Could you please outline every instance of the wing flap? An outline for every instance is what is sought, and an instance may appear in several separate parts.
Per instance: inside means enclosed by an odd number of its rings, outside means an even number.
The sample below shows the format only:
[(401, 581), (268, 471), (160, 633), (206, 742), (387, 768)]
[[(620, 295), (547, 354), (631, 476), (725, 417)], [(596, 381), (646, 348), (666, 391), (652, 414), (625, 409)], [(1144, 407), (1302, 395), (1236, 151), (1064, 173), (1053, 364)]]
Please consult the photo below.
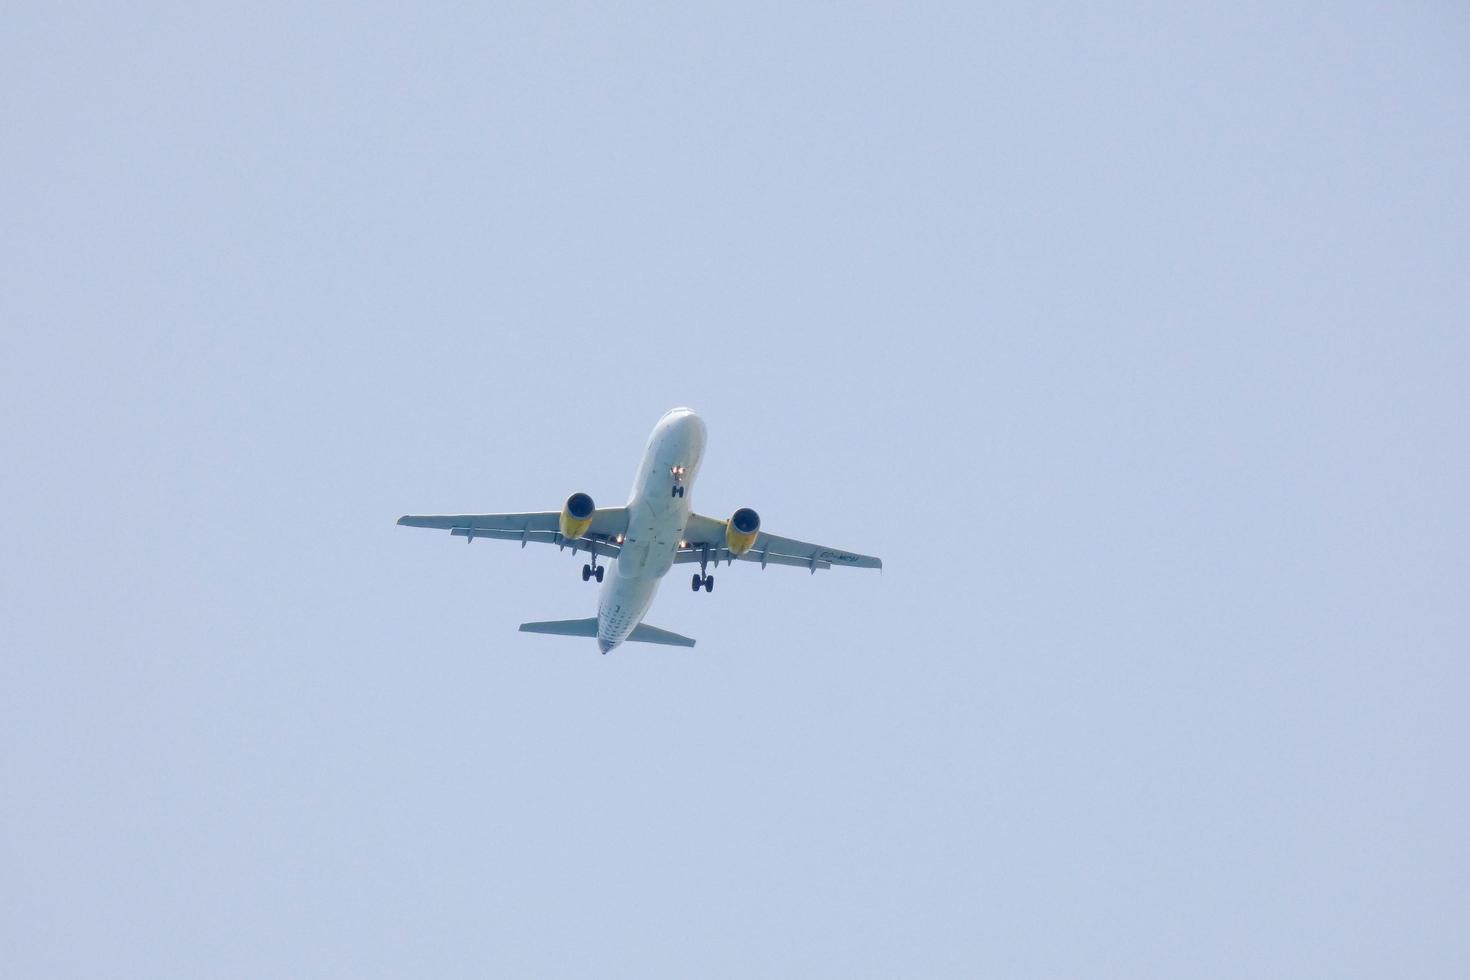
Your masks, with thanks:
[[(772, 553), (766, 556), (752, 551), (737, 557), (723, 547), (718, 549), (711, 548), (709, 554), (709, 562), (714, 565), (737, 560), (794, 567), (811, 568), (813, 562), (812, 558)], [(676, 554), (674, 563), (698, 563), (701, 559), (701, 550), (685, 550)], [(832, 563), (818, 559), (815, 563), (816, 569), (830, 569)]]
[[(481, 528), (461, 528), (450, 528), (451, 535), (465, 538), (468, 542), (480, 538), (554, 544), (560, 543), (561, 537), (559, 531), (522, 531)], [(574, 554), (580, 551), (595, 552), (599, 557), (616, 558), (620, 553), (621, 547), (609, 541), (586, 537), (566, 542), (566, 546), (572, 549)]]
[(599, 509), (594, 511), (591, 524), (583, 538), (568, 541), (560, 533), (560, 512), (543, 512), (478, 515), (405, 515), (396, 522), (403, 526), (448, 530), (453, 535), (471, 541), (477, 538), (485, 538), (564, 545), (576, 549), (595, 550), (598, 556), (612, 558), (621, 552), (615, 540), (626, 532), (629, 518), (625, 507)]
[(879, 558), (775, 536), (762, 533), (758, 538), (752, 550), (742, 557), (748, 560), (759, 560), (759, 553), (768, 550), (772, 553), (815, 560), (819, 563), (859, 568), (882, 569), (882, 562)]

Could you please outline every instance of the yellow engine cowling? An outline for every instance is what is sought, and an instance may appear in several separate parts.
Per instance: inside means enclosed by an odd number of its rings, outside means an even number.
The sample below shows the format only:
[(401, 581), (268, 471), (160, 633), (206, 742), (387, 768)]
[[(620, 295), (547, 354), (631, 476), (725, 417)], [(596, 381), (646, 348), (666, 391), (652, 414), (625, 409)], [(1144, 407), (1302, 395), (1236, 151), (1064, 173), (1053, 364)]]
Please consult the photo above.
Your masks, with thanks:
[(572, 540), (580, 538), (587, 533), (591, 526), (595, 507), (593, 500), (588, 494), (579, 492), (573, 494), (567, 498), (559, 518), (559, 530), (563, 537)]
[(727, 549), (734, 555), (742, 555), (751, 550), (755, 543), (759, 533), (760, 521), (758, 514), (750, 508), (742, 508), (737, 510), (727, 523), (725, 536)]

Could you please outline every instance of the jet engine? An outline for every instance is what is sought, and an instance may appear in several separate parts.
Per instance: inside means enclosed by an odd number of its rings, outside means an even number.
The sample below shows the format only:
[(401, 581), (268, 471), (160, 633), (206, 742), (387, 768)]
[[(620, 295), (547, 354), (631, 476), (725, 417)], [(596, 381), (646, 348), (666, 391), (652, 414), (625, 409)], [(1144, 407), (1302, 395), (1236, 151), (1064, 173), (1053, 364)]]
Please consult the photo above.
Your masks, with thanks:
[(587, 533), (591, 525), (595, 508), (594, 500), (587, 493), (577, 492), (568, 497), (561, 512), (559, 520), (559, 529), (562, 536), (569, 540), (576, 540)]
[(760, 529), (760, 519), (758, 513), (749, 508), (741, 508), (736, 511), (726, 525), (726, 546), (733, 555), (743, 555), (754, 546)]

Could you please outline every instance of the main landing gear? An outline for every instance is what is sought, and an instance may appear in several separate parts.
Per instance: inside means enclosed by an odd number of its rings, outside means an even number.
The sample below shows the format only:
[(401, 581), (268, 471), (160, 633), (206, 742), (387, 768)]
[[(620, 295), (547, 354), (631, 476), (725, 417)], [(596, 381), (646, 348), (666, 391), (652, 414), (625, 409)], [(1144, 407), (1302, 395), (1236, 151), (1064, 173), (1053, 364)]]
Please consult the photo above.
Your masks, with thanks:
[(707, 544), (701, 551), (700, 563), (701, 567), (700, 572), (693, 575), (691, 585), (692, 591), (698, 592), (702, 586), (707, 593), (712, 592), (714, 584), (714, 575), (706, 574), (709, 556), (709, 550)]
[(599, 583), (603, 581), (606, 566), (600, 566), (596, 564), (596, 554), (594, 550), (592, 557), (592, 564), (584, 564), (582, 571), (582, 580), (585, 582), (595, 577)]

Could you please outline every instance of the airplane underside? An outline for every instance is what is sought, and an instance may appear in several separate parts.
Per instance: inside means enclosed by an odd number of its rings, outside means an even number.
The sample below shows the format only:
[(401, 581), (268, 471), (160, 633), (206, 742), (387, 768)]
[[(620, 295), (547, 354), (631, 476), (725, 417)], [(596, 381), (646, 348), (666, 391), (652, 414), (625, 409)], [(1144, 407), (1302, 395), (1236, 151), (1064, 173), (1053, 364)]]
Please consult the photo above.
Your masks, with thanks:
[(704, 422), (690, 409), (674, 409), (661, 418), (650, 436), (626, 506), (598, 509), (588, 493), (572, 493), (560, 512), (427, 516), (406, 515), (397, 521), (401, 525), (444, 529), (470, 543), (479, 538), (550, 544), (588, 553), (589, 561), (581, 567), (582, 579), (600, 583), (597, 617), (522, 623), (521, 632), (595, 638), (604, 654), (626, 641), (692, 647), (694, 639), (642, 623), (662, 580), (675, 564), (699, 562), (700, 571), (692, 576), (691, 589), (711, 593), (715, 582), (708, 565), (740, 561), (802, 567), (814, 572), (842, 565), (882, 569), (877, 558), (765, 533), (755, 510), (740, 507), (729, 520), (718, 520), (693, 513), (689, 493), (698, 474), (707, 436)]

